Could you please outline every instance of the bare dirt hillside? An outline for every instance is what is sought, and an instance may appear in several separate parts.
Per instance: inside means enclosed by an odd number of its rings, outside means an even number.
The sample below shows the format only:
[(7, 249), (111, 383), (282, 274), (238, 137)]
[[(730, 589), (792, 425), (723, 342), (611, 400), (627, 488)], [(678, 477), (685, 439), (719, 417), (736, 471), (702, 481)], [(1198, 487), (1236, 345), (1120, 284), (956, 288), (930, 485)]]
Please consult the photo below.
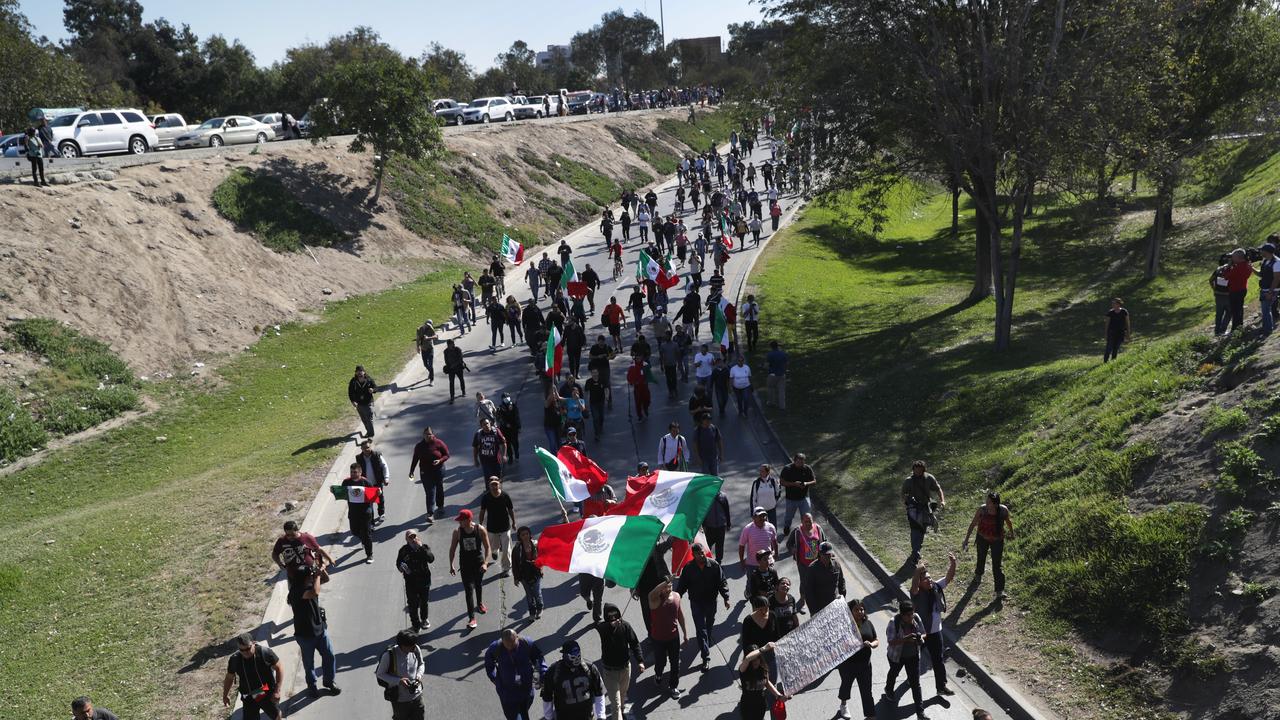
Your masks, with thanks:
[[(253, 343), (264, 327), (290, 320), (330, 299), (376, 291), (419, 274), (431, 264), (474, 257), (463, 245), (477, 246), (474, 239), (408, 222), (388, 191), (377, 207), (369, 208), (371, 156), (350, 154), (342, 143), (330, 141), (314, 146), (308, 143), (269, 144), (253, 155), (243, 152), (193, 158), (173, 151), (161, 163), (121, 169), (114, 178), (37, 189), (13, 184), (3, 189), (7, 219), (0, 233), (0, 275), (8, 279), (0, 301), (0, 317), (52, 317), (105, 341), (143, 376), (181, 369)], [(656, 136), (655, 127), (666, 114), (648, 113), (572, 123), (528, 123), (445, 136), (451, 167), (466, 166), (497, 221), (523, 227), (530, 236), (547, 242), (584, 217), (590, 199), (564, 182), (533, 170), (543, 187), (530, 198), (528, 166), (521, 158), (563, 156), (618, 181), (642, 173), (656, 177), (659, 172), (618, 142), (618, 132), (645, 139), (675, 155), (679, 144)], [(330, 220), (349, 240), (338, 246), (288, 254), (275, 253), (219, 215), (210, 202), (215, 187), (238, 166), (264, 171), (279, 179), (304, 205)]]

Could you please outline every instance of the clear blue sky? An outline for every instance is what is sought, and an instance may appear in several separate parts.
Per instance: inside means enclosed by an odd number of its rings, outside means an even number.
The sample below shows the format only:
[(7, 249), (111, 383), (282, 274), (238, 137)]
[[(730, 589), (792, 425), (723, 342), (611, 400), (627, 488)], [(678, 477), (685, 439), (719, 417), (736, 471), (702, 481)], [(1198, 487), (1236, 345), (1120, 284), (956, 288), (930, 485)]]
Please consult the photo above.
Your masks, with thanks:
[[(258, 63), (265, 66), (283, 58), (286, 49), (309, 42), (321, 43), (360, 24), (374, 28), (386, 42), (408, 56), (418, 56), (433, 40), (464, 53), (478, 72), (493, 65), (493, 57), (519, 39), (540, 51), (549, 44), (566, 44), (573, 34), (596, 24), (604, 12), (620, 8), (629, 14), (638, 10), (658, 21), (660, 0), (548, 0), (468, 2), (437, 0), (222, 0), (142, 0), (146, 22), (163, 17), (175, 25), (188, 24), (201, 39), (216, 34), (239, 39), (253, 52)], [(664, 0), (666, 39), (720, 35), (727, 44), (727, 24), (760, 19), (761, 7), (747, 0)], [(21, 7), (38, 34), (60, 41), (66, 34), (62, 20), (63, 1), (57, 0), (21, 0)]]

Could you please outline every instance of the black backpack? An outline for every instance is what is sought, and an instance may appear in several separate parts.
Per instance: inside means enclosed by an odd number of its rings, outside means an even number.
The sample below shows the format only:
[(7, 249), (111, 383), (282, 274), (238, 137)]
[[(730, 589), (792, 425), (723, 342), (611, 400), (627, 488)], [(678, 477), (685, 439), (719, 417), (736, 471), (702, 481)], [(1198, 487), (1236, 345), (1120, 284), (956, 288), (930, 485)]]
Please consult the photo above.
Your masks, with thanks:
[[(384, 689), (384, 699), (390, 702), (396, 702), (399, 696), (399, 683), (394, 684), (388, 683), (377, 673), (377, 668), (381, 667), (381, 657), (375, 668), (375, 679), (379, 686)], [(388, 674), (396, 674), (395, 658), (394, 651), (398, 645), (392, 644), (387, 647), (382, 655), (388, 657)], [(413, 653), (420, 665), (424, 664), (420, 648), (415, 647)]]

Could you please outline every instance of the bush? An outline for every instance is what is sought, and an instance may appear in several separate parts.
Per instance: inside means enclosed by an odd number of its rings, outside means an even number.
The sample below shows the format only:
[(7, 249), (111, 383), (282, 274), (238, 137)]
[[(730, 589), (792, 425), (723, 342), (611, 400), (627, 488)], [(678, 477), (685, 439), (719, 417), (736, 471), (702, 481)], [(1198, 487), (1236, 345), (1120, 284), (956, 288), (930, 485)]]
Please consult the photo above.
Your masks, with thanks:
[(82, 335), (75, 329), (51, 319), (37, 318), (13, 322), (7, 327), (12, 337), (10, 349), (19, 349), (48, 358), (52, 366), (72, 376), (106, 382), (133, 383), (133, 375), (127, 364), (117, 356), (105, 343)]
[(138, 394), (131, 388), (124, 386), (112, 386), (101, 389), (82, 389), (54, 397), (42, 407), (40, 420), (41, 425), (48, 431), (56, 435), (66, 435), (80, 432), (119, 415), (139, 407)]
[(1222, 464), (1218, 486), (1219, 490), (1231, 495), (1246, 493), (1256, 486), (1270, 482), (1263, 458), (1245, 443), (1237, 441), (1219, 443), (1217, 450)]
[(1209, 409), (1202, 432), (1203, 436), (1210, 437), (1224, 433), (1237, 434), (1243, 431), (1248, 427), (1250, 419), (1247, 413), (1241, 408), (1226, 409), (1215, 405)]
[(246, 168), (236, 168), (213, 192), (212, 203), (219, 213), (242, 229), (252, 232), (263, 245), (277, 252), (299, 252), (305, 245), (330, 246), (341, 241), (343, 237), (331, 223), (300, 204), (279, 181), (261, 172), (255, 173)]
[(22, 405), (6, 390), (0, 389), (0, 464), (6, 464), (14, 461), (44, 447), (48, 440), (48, 434)]

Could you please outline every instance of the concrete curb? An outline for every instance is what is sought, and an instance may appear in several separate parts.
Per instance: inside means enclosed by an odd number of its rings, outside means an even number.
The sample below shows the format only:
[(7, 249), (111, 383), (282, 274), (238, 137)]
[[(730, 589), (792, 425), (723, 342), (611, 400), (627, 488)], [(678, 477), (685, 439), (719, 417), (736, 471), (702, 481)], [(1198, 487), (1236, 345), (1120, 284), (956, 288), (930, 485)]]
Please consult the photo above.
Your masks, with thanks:
[[(1053, 720), (1053, 716), (1044, 715), (1013, 686), (983, 664), (981, 660), (963, 649), (952, 632), (943, 627), (949, 648), (949, 657), (969, 672), (980, 688), (989, 695), (1015, 720)], [(816, 509), (823, 517), (827, 527), (833, 529), (843, 542), (851, 548), (858, 559), (876, 578), (900, 600), (910, 599), (908, 594), (884, 564), (870, 552), (858, 536), (835, 514), (822, 496), (815, 494), (812, 498)], [(780, 453), (779, 458), (782, 463), (790, 462), (791, 456), (770, 422), (765, 418), (758, 394), (753, 393), (752, 402), (756, 409), (755, 415)], [(735, 294), (735, 305), (740, 305), (743, 291), (747, 285), (756, 263), (775, 234), (772, 234), (761, 243), (760, 251), (753, 256)], [(807, 200), (796, 205), (784, 215), (784, 222), (789, 224), (797, 212), (807, 205)]]

